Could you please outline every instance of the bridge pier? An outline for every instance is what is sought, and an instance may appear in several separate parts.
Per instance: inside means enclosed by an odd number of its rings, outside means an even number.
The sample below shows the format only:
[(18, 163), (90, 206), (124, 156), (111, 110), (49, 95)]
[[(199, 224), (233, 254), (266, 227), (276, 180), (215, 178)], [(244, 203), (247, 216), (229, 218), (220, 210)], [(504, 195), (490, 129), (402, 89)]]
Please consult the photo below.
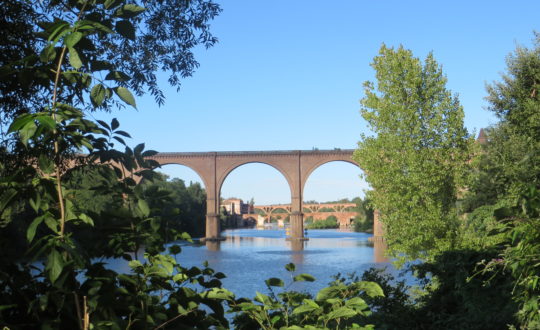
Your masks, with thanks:
[(385, 241), (384, 237), (385, 233), (384, 229), (383, 224), (380, 220), (380, 211), (376, 209), (374, 212), (373, 234), (373, 236), (368, 239), (373, 242), (380, 241)]
[(303, 220), (303, 215), (301, 212), (295, 211), (290, 214), (290, 221), (291, 229), (290, 236), (286, 239), (289, 240), (308, 240), (308, 238), (304, 237)]
[(206, 236), (200, 241), (221, 241), (226, 239), (220, 235), (221, 229), (220, 230), (220, 225), (219, 214), (215, 213), (207, 213), (206, 218)]

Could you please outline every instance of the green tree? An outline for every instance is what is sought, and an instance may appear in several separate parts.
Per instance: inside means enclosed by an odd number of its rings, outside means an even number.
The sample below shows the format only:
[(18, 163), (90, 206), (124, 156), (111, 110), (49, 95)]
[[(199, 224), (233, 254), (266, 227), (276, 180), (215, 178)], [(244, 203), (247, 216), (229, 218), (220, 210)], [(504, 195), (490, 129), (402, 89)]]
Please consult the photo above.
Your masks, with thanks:
[[(177, 86), (179, 77), (188, 76), (196, 63), (190, 51), (193, 46), (214, 40), (208, 32), (207, 21), (220, 11), (218, 6), (208, 1), (154, 1), (142, 7), (143, 1), (105, 0), (82, 0), (25, 2), (12, 0), (2, 9), (6, 14), (2, 32), (7, 32), (0, 42), (3, 51), (0, 66), (2, 96), (0, 104), (7, 135), (2, 135), (0, 171), (0, 216), (18, 209), (18, 203), (23, 203), (26, 218), (8, 217), (7, 223), (20, 228), (29, 246), (22, 260), (18, 255), (1, 253), (0, 260), (0, 323), (11, 328), (89, 328), (91, 323), (95, 327), (132, 328), (159, 327), (166, 324), (178, 327), (193, 327), (198, 324), (204, 328), (226, 324), (220, 303), (207, 296), (208, 289), (221, 286), (215, 271), (194, 269), (188, 274), (171, 256), (158, 254), (165, 249), (159, 234), (161, 219), (152, 216), (141, 187), (135, 183), (135, 175), (151, 178), (156, 163), (144, 159), (156, 153), (144, 150), (144, 144), (129, 149), (124, 140), (129, 134), (120, 130), (116, 118), (110, 123), (88, 119), (88, 111), (111, 110), (118, 105), (137, 106), (132, 91), (137, 95), (149, 90), (160, 104), (164, 99), (156, 85), (156, 74), (160, 69), (170, 73), (170, 83)], [(96, 177), (107, 184), (95, 186), (106, 189), (112, 198), (109, 205), (82, 205), (79, 201), (85, 197), (78, 188), (76, 171), (84, 168), (84, 162), (109, 169)], [(142, 245), (147, 252), (145, 263), (132, 259), (130, 274), (119, 274), (107, 269), (95, 257), (123, 257), (131, 260)], [(183, 281), (199, 283), (207, 294), (199, 296), (197, 292), (186, 292)], [(95, 231), (95, 225), (120, 224), (113, 232)], [(217, 314), (215, 319), (199, 308), (199, 303), (204, 303)], [(115, 143), (125, 146), (125, 153), (113, 148)], [(92, 241), (97, 235), (107, 238), (101, 241)], [(87, 249), (93, 243), (104, 249)], [(81, 236), (85, 230), (96, 236)], [(29, 37), (15, 43), (19, 35)], [(87, 157), (78, 157), (77, 153), (88, 153)], [(12, 166), (14, 158), (22, 166)], [(97, 223), (106, 215), (107, 223)], [(163, 290), (170, 290), (166, 298), (162, 294)], [(2, 229), (2, 239), (9, 238)]]
[(409, 51), (400, 46), (397, 50), (383, 45), (371, 65), (375, 69), (377, 82), (365, 82), (365, 96), (361, 101), (361, 113), (376, 136), (363, 134), (353, 157), (362, 167), (367, 181), (373, 189), (369, 194), (373, 207), (381, 211), (391, 254), (396, 256), (403, 252), (408, 258), (428, 257), (438, 252), (457, 246), (459, 239), (457, 232), (459, 223), (456, 211), (456, 203), (467, 161), (471, 141), (463, 124), (463, 110), (457, 98), (445, 87), (447, 79), (430, 52), (423, 63)]
[(488, 134), (488, 143), (482, 155), (477, 177), (483, 178), (496, 177), (494, 181), (476, 180), (484, 185), (475, 185), (476, 191), (485, 196), (491, 190), (496, 190), (497, 196), (487, 202), (495, 205), (493, 214), (504, 226), (502, 232), (506, 240), (499, 246), (500, 258), (494, 259), (487, 263), (486, 270), (501, 273), (509, 272), (514, 279), (512, 297), (519, 304), (518, 318), (522, 329), (535, 329), (540, 327), (540, 288), (538, 284), (540, 271), (539, 257), (540, 253), (540, 82), (540, 35), (535, 33), (534, 48), (517, 47), (516, 51), (507, 58), (507, 73), (502, 76), (502, 81), (489, 85), (487, 99), (490, 103), (489, 109), (497, 114), (501, 120), (496, 129)]
[(185, 182), (177, 178), (169, 179), (167, 175), (158, 172), (158, 175), (150, 181), (143, 182), (143, 190), (151, 210), (150, 214), (161, 218), (164, 226), (179, 232), (186, 232), (195, 237), (200, 237), (204, 236), (205, 230), (206, 201), (206, 193), (199, 183), (192, 183), (186, 187)]

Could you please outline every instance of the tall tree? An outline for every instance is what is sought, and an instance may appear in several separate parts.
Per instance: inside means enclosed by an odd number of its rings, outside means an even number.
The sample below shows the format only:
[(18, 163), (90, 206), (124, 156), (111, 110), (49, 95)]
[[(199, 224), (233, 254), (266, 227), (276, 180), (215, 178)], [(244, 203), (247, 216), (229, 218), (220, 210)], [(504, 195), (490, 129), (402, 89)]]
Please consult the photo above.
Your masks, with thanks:
[(363, 134), (353, 157), (364, 169), (366, 179), (374, 190), (369, 195), (373, 206), (381, 212), (391, 253), (395, 255), (403, 253), (410, 258), (427, 257), (456, 245), (458, 241), (457, 232), (459, 224), (456, 211), (456, 203), (471, 140), (463, 124), (464, 113), (457, 98), (445, 87), (447, 80), (431, 52), (423, 62), (401, 46), (397, 50), (383, 45), (371, 65), (375, 69), (377, 82), (365, 82), (365, 96), (361, 101), (361, 115), (368, 123), (375, 136), (370, 136)]
[[(512, 161), (499, 162), (498, 166), (500, 170), (498, 174), (504, 181), (511, 181), (506, 186), (506, 195), (511, 198), (515, 198), (525, 187), (532, 184), (540, 188), (540, 33), (535, 33), (534, 45), (532, 49), (518, 46), (515, 52), (507, 57), (507, 73), (502, 75), (502, 80), (487, 86), (488, 95), (486, 98), (489, 103), (488, 109), (492, 111), (502, 120), (494, 133), (488, 136), (492, 145), (488, 144), (488, 153), (494, 154), (501, 153), (498, 157), (511, 158)], [(505, 150), (497, 151), (497, 144), (509, 146)], [(495, 165), (496, 159), (486, 165)]]
[[(25, 218), (9, 216), (10, 225), (26, 235), (27, 247), (23, 261), (10, 253), (0, 253), (0, 323), (11, 328), (90, 328), (90, 321), (94, 327), (141, 328), (171, 326), (177, 328), (194, 327), (209, 328), (228, 323), (219, 313), (222, 305), (210, 302), (218, 317), (207, 317), (207, 311), (179, 309), (178, 302), (190, 309), (195, 305), (172, 293), (158, 299), (156, 291), (173, 290), (179, 278), (171, 274), (184, 272), (171, 256), (159, 254), (166, 249), (159, 234), (161, 218), (152, 216), (141, 186), (136, 184), (135, 174), (150, 178), (156, 163), (145, 158), (156, 153), (144, 150), (144, 144), (129, 149), (124, 140), (129, 134), (119, 129), (119, 122), (114, 118), (110, 124), (90, 118), (88, 111), (115, 109), (118, 104), (136, 107), (134, 95), (149, 91), (160, 104), (164, 99), (156, 84), (158, 71), (170, 73), (170, 83), (178, 86), (179, 79), (190, 75), (196, 65), (191, 49), (198, 44), (212, 45), (215, 40), (208, 32), (208, 21), (219, 12), (219, 7), (210, 1), (159, 0), (155, 1), (97, 0), (45, 0), (39, 1), (9, 0), (3, 10), (1, 50), (8, 52), (0, 57), (0, 93), (1, 129), (10, 124), (5, 138), (11, 140), (0, 151), (0, 219), (7, 213), (24, 212)], [(80, 182), (69, 173), (82, 168), (78, 161), (92, 163), (109, 170), (94, 172), (92, 187), (107, 192), (108, 202), (80, 207)], [(131, 260), (132, 273), (120, 279), (116, 273), (108, 270), (95, 257), (120, 257), (137, 260), (137, 252), (143, 245), (146, 251), (148, 263)], [(10, 238), (2, 223), (0, 230), (0, 245)], [(108, 224), (120, 224), (101, 237), (97, 242), (91, 239), (107, 230)], [(3, 159), (28, 157), (14, 167)], [(208, 284), (201, 278), (200, 284), (208, 288), (222, 285), (219, 281)], [(117, 143), (125, 145), (125, 153), (114, 148)], [(76, 153), (88, 153), (83, 161)], [(103, 298), (113, 292), (115, 299)], [(90, 243), (98, 246), (86, 250)], [(20, 43), (19, 36), (29, 39)]]
[[(517, 47), (516, 51), (507, 57), (507, 73), (502, 76), (502, 80), (487, 86), (489, 109), (497, 114), (501, 120), (497, 128), (488, 135), (488, 142), (485, 152), (484, 162), (480, 163), (479, 170), (480, 175), (495, 177), (499, 179), (483, 187), (477, 186), (480, 193), (498, 188), (497, 206), (508, 206), (496, 210), (495, 215), (504, 219), (506, 241), (502, 245), (501, 258), (489, 263), (487, 269), (509, 272), (513, 277), (513, 298), (519, 305), (518, 317), (521, 329), (540, 329), (540, 287), (538, 283), (540, 271), (539, 257), (540, 253), (540, 34), (535, 33), (534, 48)], [(500, 185), (501, 180), (507, 184)]]

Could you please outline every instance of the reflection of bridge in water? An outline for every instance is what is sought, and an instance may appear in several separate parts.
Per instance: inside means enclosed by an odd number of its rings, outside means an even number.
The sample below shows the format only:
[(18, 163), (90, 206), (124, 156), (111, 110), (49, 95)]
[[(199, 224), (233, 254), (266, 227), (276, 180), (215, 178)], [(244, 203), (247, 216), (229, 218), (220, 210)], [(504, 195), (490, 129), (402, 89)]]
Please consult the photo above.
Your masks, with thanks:
[[(257, 151), (235, 152), (184, 152), (160, 153), (148, 158), (153, 159), (162, 165), (177, 164), (189, 167), (199, 175), (204, 183), (207, 195), (206, 234), (206, 240), (220, 240), (219, 209), (221, 188), (226, 178), (234, 169), (245, 164), (254, 163), (261, 163), (269, 165), (275, 168), (285, 177), (291, 192), (290, 216), (291, 230), (291, 239), (304, 240), (303, 219), (303, 194), (305, 183), (313, 171), (323, 164), (334, 161), (343, 161), (359, 166), (352, 158), (353, 150), (346, 150), (336, 149), (331, 150), (287, 151)], [(376, 217), (374, 227), (374, 235), (381, 235), (381, 227), (378, 223), (378, 217)]]
[[(290, 240), (288, 243), (288, 247), (292, 253), (291, 256), (291, 262), (297, 264), (304, 264), (304, 255), (303, 251), (305, 250), (307, 244), (315, 241), (306, 242), (305, 240)], [(373, 247), (373, 262), (378, 263), (384, 262), (388, 262), (390, 260), (386, 257), (385, 253), (387, 249), (387, 245), (385, 241), (380, 239), (378, 240), (370, 240), (365, 244)], [(221, 251), (221, 242), (218, 240), (208, 240), (204, 243), (209, 251)], [(250, 237), (242, 237), (243, 240), (253, 240), (256, 238)], [(272, 242), (272, 238), (268, 238), (268, 241)], [(227, 238), (234, 240), (234, 237)], [(262, 238), (257, 237), (258, 241)], [(317, 247), (317, 243), (315, 243), (315, 248)], [(240, 240), (238, 240), (240, 245)]]

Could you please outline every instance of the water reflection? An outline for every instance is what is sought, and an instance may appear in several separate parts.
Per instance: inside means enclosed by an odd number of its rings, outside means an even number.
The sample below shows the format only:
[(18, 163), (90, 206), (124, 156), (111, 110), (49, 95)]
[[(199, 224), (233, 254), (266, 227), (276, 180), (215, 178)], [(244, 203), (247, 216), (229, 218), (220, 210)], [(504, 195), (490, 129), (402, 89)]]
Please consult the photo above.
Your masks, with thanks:
[(332, 230), (311, 230), (308, 234), (309, 241), (285, 240), (285, 230), (267, 230), (239, 229), (226, 231), (222, 234), (227, 240), (215, 242), (207, 242), (202, 246), (185, 245), (179, 260), (185, 267), (200, 266), (206, 259), (211, 267), (226, 274), (227, 278), (223, 279), (223, 285), (240, 296), (254, 297), (255, 291), (266, 292), (264, 280), (270, 277), (282, 278), (287, 284), (291, 282), (290, 274), (284, 269), (285, 265), (292, 262), (296, 265), (297, 273), (308, 273), (316, 277), (317, 281), (313, 283), (305, 282), (292, 284), (290, 288), (296, 290), (305, 290), (314, 293), (328, 284), (336, 273), (346, 274), (355, 272), (359, 274), (371, 267), (387, 267), (394, 272), (384, 255), (385, 246), (383, 242), (368, 242), (369, 234)]
[(209, 251), (220, 251), (220, 241), (206, 241), (205, 243), (206, 247)]
[(307, 241), (303, 240), (291, 240), (287, 242), (290, 244), (290, 248), (292, 252), (291, 255), (291, 262), (295, 264), (304, 264), (304, 246)]
[(374, 261), (377, 263), (382, 263), (389, 262), (389, 260), (386, 255), (386, 252), (388, 247), (386, 241), (380, 240), (375, 240), (374, 242), (373, 240), (374, 252)]
[[(188, 268), (193, 266), (200, 267), (204, 261), (208, 261), (210, 267), (227, 275), (222, 281), (224, 287), (231, 290), (239, 297), (254, 297), (256, 291), (267, 292), (264, 280), (274, 276), (283, 279), (287, 285), (293, 281), (290, 275), (283, 266), (291, 262), (296, 265), (297, 273), (307, 273), (312, 275), (318, 280), (314, 282), (297, 282), (292, 284), (289, 289), (315, 293), (329, 283), (337, 273), (346, 274), (354, 272), (359, 275), (371, 267), (385, 268), (395, 276), (399, 275), (384, 256), (386, 245), (382, 242), (369, 242), (370, 234), (334, 230), (310, 230), (308, 234), (309, 241), (286, 241), (284, 230), (269, 230), (239, 229), (223, 232), (227, 240), (214, 242), (208, 241), (203, 245), (175, 242), (182, 245), (182, 253), (177, 257), (181, 265)], [(111, 266), (118, 271), (128, 271), (127, 263), (122, 260), (110, 260)]]

